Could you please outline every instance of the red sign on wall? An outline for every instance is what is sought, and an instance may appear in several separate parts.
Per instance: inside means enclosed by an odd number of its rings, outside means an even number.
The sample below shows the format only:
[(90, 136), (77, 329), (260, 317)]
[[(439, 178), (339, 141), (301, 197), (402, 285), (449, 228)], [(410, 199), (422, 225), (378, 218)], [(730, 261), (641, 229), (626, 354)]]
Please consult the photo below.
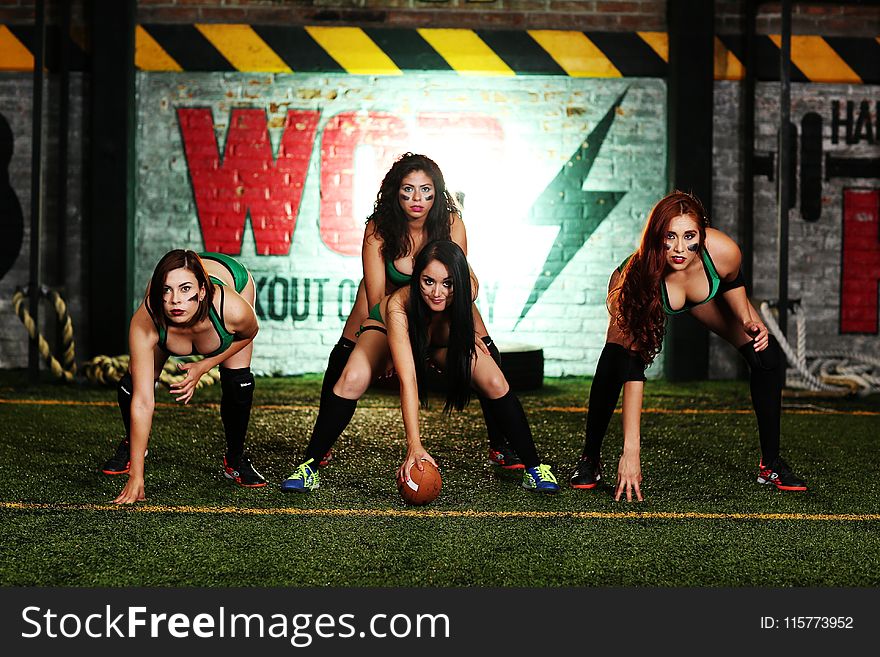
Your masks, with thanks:
[[(215, 134), (211, 110), (206, 108), (178, 108), (178, 117), (205, 249), (235, 255), (240, 254), (246, 216), (250, 215), (258, 255), (285, 255), (289, 253), (319, 119), (319, 111), (291, 110), (287, 115), (277, 155), (273, 157), (265, 110), (249, 109), (232, 109), (222, 160)], [(325, 246), (342, 255), (354, 256), (360, 253), (365, 217), (356, 217), (354, 211), (356, 152), (359, 146), (369, 146), (375, 158), (375, 170), (385, 173), (397, 156), (410, 149), (410, 131), (402, 118), (384, 112), (343, 112), (329, 119), (323, 130), (320, 152), (320, 235)], [(503, 131), (497, 119), (487, 115), (467, 113), (426, 113), (417, 115), (415, 125), (420, 137), (443, 145), (455, 136), (476, 154), (497, 156), (503, 144)], [(378, 190), (379, 179), (371, 189)]]
[(861, 190), (849, 189), (844, 191), (843, 237), (840, 310), (840, 333), (878, 333), (878, 282), (880, 278), (880, 190)]

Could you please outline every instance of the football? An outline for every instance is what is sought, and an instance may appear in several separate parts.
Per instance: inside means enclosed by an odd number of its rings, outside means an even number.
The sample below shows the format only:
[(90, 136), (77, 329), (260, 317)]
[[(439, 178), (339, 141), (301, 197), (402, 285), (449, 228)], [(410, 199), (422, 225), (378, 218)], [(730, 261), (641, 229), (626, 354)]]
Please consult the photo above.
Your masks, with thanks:
[(422, 460), (424, 470), (420, 471), (417, 467), (412, 467), (410, 475), (410, 481), (406, 482), (398, 479), (397, 484), (402, 499), (409, 505), (425, 505), (436, 499), (440, 492), (442, 485), (442, 480), (439, 470), (428, 461)]

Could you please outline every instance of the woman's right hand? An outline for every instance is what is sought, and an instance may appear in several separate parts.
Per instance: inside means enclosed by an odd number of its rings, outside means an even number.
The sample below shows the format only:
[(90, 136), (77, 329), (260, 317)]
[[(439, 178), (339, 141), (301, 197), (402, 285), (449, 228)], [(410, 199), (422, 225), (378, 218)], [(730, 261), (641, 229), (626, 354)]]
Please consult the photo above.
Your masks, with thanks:
[(634, 492), (638, 501), (644, 501), (640, 489), (642, 478), (640, 464), (640, 457), (638, 452), (631, 452), (625, 449), (619, 461), (617, 483), (615, 494), (615, 501), (620, 501), (622, 495), (625, 491), (627, 501), (632, 502)]
[(400, 467), (397, 474), (398, 479), (407, 483), (410, 479), (410, 472), (413, 466), (420, 470), (424, 470), (423, 461), (429, 462), (436, 467), (438, 467), (434, 460), (422, 446), (415, 449), (409, 449), (403, 463)]
[(140, 477), (129, 476), (127, 483), (119, 495), (113, 501), (114, 504), (131, 504), (140, 501), (145, 501), (145, 494), (144, 479)]

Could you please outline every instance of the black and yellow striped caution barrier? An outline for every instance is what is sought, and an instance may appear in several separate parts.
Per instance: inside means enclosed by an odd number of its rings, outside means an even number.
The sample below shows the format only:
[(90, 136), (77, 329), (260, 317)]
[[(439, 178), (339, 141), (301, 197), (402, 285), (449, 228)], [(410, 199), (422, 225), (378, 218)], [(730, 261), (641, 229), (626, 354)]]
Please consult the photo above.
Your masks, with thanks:
[[(136, 26), (136, 67), (143, 71), (217, 71), (261, 73), (341, 73), (359, 75), (398, 75), (420, 72), (446, 72), (459, 75), (494, 76), (546, 75), (593, 78), (666, 77), (669, 41), (665, 32), (598, 32), (567, 30), (487, 30), (420, 28), (379, 28), (229, 24), (145, 24)], [(880, 37), (832, 37), (813, 35), (792, 36), (792, 82), (880, 84)], [(34, 35), (32, 26), (0, 25), (0, 70), (25, 71), (33, 69), (32, 43)], [(741, 36), (720, 35), (715, 37), (715, 79), (734, 80), (743, 78), (744, 41)], [(758, 35), (755, 41), (755, 73), (758, 80), (778, 80), (779, 35)], [(83, 70), (87, 57), (82, 38), (72, 34), (67, 47), (71, 70)], [(49, 32), (48, 70), (58, 67), (58, 34)]]

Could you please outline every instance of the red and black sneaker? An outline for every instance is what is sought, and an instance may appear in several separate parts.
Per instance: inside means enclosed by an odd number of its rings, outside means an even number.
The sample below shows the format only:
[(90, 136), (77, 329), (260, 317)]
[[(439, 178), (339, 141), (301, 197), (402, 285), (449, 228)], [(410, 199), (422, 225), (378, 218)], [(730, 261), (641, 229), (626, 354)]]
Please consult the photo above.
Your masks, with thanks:
[(318, 467), (324, 467), (330, 463), (334, 458), (333, 454), (332, 449), (327, 451), (327, 452), (320, 461)]
[(117, 475), (129, 473), (130, 468), (130, 441), (125, 437), (119, 444), (114, 455), (105, 462), (102, 467), (102, 473), (110, 475)]
[(224, 456), (224, 474), (227, 478), (244, 487), (262, 487), (267, 485), (267, 481), (254, 467), (248, 454), (242, 454), (238, 459), (228, 460)]
[(759, 473), (756, 481), (761, 484), (774, 484), (779, 490), (788, 491), (806, 491), (807, 487), (806, 482), (792, 472), (789, 466), (781, 457), (777, 457), (768, 467), (759, 462)]
[(523, 470), (525, 466), (516, 453), (506, 445), (502, 445), (498, 450), (490, 446), (488, 456), (489, 463), (507, 470)]
[(582, 456), (570, 478), (569, 482), (571, 487), (575, 489), (592, 489), (599, 485), (602, 477), (602, 472), (601, 463), (592, 459), (588, 456)]

